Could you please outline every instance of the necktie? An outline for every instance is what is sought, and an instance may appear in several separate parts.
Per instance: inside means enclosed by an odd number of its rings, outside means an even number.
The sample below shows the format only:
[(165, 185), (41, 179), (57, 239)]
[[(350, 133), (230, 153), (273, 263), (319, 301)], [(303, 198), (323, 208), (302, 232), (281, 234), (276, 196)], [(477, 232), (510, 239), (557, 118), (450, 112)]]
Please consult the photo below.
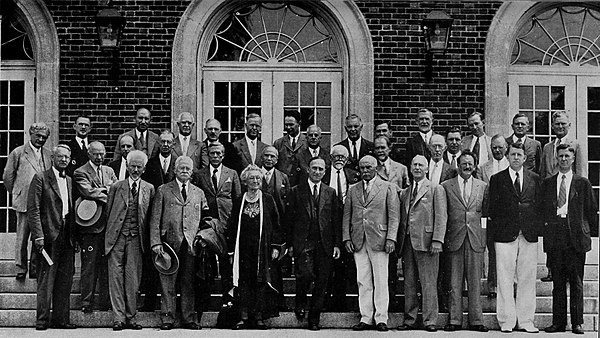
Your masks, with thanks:
[(140, 135), (140, 142), (142, 149), (142, 150), (146, 149), (146, 145), (144, 132), (141, 132)]
[(168, 170), (168, 159), (165, 158), (163, 162), (163, 174), (166, 174)]
[(47, 170), (46, 169), (43, 156), (43, 153), (41, 149), (39, 149), (38, 152), (38, 164), (39, 168), (43, 171)]
[(522, 144), (523, 143), (522, 138), (518, 138), (517, 143), (521, 143)]
[(369, 193), (369, 186), (368, 182), (364, 182), (364, 192), (363, 190), (364, 195), (364, 199), (367, 200)]
[(87, 153), (87, 149), (86, 145), (85, 140), (82, 140), (81, 143), (81, 148), (84, 153)]
[[(66, 178), (66, 174), (65, 171), (61, 171), (60, 170), (59, 175), (61, 178)], [(563, 177), (563, 184), (564, 182), (564, 175)]]
[(214, 185), (215, 192), (218, 191), (218, 184), (217, 175), (218, 169), (216, 168), (213, 169), (212, 181), (213, 187)]
[(103, 177), (102, 172), (100, 164), (97, 169), (97, 175), (99, 179), (101, 184), (103, 185)]
[(515, 190), (520, 197), (521, 192), (520, 181), (519, 177), (519, 173), (517, 171), (516, 173), (516, 177), (514, 182), (514, 186)]
[(187, 155), (188, 143), (188, 141), (187, 136), (184, 136), (183, 140), (182, 149), (182, 153), (183, 155)]
[(187, 200), (187, 195), (185, 187), (185, 183), (183, 183), (182, 186), (181, 193), (184, 201)]
[(343, 194), (341, 180), (341, 176), (340, 170), (337, 170), (337, 189), (338, 197), (340, 201), (343, 201)]
[(267, 171), (265, 174), (265, 180), (267, 183), (268, 184), (270, 183), (271, 173), (271, 171)]
[(411, 201), (411, 206), (413, 202), (414, 203), (415, 200), (418, 192), (418, 182), (415, 182), (415, 186), (412, 192)]
[(319, 197), (318, 195), (317, 184), (314, 184), (313, 187), (313, 200), (315, 203), (316, 206), (318, 202), (318, 197)]
[(465, 202), (465, 204), (468, 204), (469, 200), (469, 194), (467, 190), (467, 184), (468, 180), (466, 179), (465, 178), (463, 185), (463, 198)]
[(132, 183), (131, 190), (132, 197), (134, 197), (134, 200), (137, 195), (137, 184), (135, 181)]
[(254, 164), (256, 160), (256, 154), (255, 141), (253, 140), (251, 140), (251, 149), (250, 151), (252, 163)]
[(452, 155), (451, 167), (452, 166), (454, 168), (456, 168), (456, 155)]
[(480, 155), (480, 150), (479, 137), (477, 137), (476, 141), (473, 148), (473, 152), (477, 157), (478, 160)]
[(566, 201), (566, 175), (562, 175), (562, 178), (559, 190), (558, 203), (558, 208), (560, 208), (565, 205)]
[(293, 151), (296, 147), (296, 140), (294, 136), (292, 139), (292, 143), (291, 147), (292, 145), (292, 149)]
[(358, 160), (358, 157), (356, 145), (356, 141), (352, 141), (353, 150), (352, 150), (353, 152), (352, 157), (354, 160)]

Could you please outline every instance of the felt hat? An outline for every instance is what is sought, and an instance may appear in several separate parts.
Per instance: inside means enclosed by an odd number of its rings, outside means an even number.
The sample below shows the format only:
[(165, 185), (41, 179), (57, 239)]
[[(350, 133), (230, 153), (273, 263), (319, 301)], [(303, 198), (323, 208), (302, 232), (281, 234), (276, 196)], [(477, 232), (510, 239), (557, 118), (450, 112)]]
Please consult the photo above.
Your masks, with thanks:
[(79, 197), (75, 204), (75, 211), (76, 223), (81, 226), (86, 227), (94, 225), (100, 219), (103, 210), (103, 206), (93, 200), (85, 199)]
[(153, 263), (158, 272), (164, 275), (170, 275), (174, 274), (178, 271), (179, 263), (178, 257), (172, 247), (166, 243), (162, 243), (164, 254), (158, 254), (153, 251)]

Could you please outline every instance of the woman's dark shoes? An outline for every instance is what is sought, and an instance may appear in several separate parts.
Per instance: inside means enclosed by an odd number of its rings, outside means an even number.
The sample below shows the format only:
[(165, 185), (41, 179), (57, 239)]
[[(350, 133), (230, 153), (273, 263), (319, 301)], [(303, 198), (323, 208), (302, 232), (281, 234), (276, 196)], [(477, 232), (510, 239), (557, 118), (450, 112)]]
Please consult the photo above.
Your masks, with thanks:
[(123, 330), (125, 325), (124, 324), (123, 322), (115, 322), (112, 327), (113, 331), (121, 331)]
[(484, 325), (473, 325), (469, 326), (469, 328), (470, 331), (484, 332), (488, 332), (488, 328)]
[(244, 330), (248, 328), (248, 324), (243, 320), (241, 320), (231, 328), (234, 330)]
[(562, 326), (554, 324), (544, 329), (545, 332), (550, 333), (565, 332), (566, 330), (565, 326)]

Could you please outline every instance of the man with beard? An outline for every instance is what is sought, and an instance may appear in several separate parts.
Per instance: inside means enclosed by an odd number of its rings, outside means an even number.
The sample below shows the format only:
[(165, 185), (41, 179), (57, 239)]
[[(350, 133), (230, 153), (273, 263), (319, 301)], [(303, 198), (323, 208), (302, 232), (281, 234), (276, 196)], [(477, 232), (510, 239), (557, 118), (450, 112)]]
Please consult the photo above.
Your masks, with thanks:
[(233, 144), (221, 137), (221, 123), (215, 119), (207, 119), (205, 123), (204, 131), (206, 135), (206, 139), (202, 141), (201, 150), (201, 168), (208, 167), (210, 161), (208, 151), (209, 145), (213, 143), (221, 143), (225, 150), (224, 154), (223, 165), (227, 167), (235, 170), (239, 165), (237, 154)]
[(134, 139), (134, 145), (135, 149), (143, 151), (150, 158), (157, 156), (159, 152), (158, 135), (152, 131), (148, 130), (151, 118), (151, 114), (149, 110), (145, 108), (141, 108), (137, 110), (135, 120), (136, 127), (132, 130), (120, 135), (116, 145), (113, 160), (117, 160), (122, 157), (121, 152), (120, 141), (123, 136), (128, 135)]
[(112, 168), (116, 175), (119, 180), (123, 180), (127, 178), (129, 174), (127, 168), (127, 160), (128, 153), (134, 149), (134, 141), (132, 137), (128, 135), (126, 135), (121, 138), (120, 143), (121, 155), (122, 157), (117, 160), (111, 161), (108, 165)]
[(68, 175), (72, 177), (74, 171), (87, 162), (88, 158), (87, 151), (90, 142), (88, 138), (88, 135), (91, 130), (91, 121), (89, 117), (83, 116), (78, 116), (72, 128), (75, 130), (76, 134), (67, 144), (71, 150), (71, 161), (66, 171)]
[(246, 116), (245, 130), (246, 129), (244, 137), (238, 140), (233, 143), (238, 161), (236, 168), (238, 175), (250, 164), (255, 164), (260, 167), (262, 165), (261, 160), (261, 154), (266, 146), (267, 145), (258, 139), (262, 128), (262, 120), (261, 116), (255, 113), (251, 113)]
[(194, 160), (194, 168), (196, 171), (200, 169), (201, 165), (201, 142), (191, 136), (192, 131), (195, 124), (194, 118), (192, 114), (188, 112), (181, 112), (178, 117), (177, 122), (179, 133), (174, 139), (173, 152), (178, 156), (186, 155)]
[(284, 113), (284, 131), (288, 134), (274, 141), (273, 146), (277, 149), (279, 156), (276, 167), (279, 170), (287, 175), (291, 185), (294, 186), (297, 184), (301, 169), (296, 156), (302, 149), (306, 148), (306, 136), (300, 133), (300, 113), (292, 110), (286, 110)]
[(339, 143), (338, 144), (343, 146), (348, 150), (349, 154), (347, 166), (357, 171), (359, 167), (359, 159), (366, 155), (372, 154), (373, 150), (373, 144), (372, 142), (361, 137), (363, 125), (361, 118), (355, 114), (351, 114), (346, 117), (345, 122), (345, 127), (348, 137)]

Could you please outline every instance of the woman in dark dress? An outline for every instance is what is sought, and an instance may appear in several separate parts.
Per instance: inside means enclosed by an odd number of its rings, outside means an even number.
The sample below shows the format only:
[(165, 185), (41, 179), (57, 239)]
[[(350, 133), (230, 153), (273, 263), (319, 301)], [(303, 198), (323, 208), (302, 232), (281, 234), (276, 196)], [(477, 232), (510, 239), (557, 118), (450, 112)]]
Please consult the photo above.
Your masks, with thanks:
[(234, 249), (233, 270), (233, 282), (237, 289), (239, 299), (240, 321), (232, 328), (237, 330), (249, 328), (264, 329), (268, 328), (264, 322), (267, 312), (267, 306), (273, 302), (272, 298), (276, 292), (272, 286), (269, 271), (271, 260), (277, 259), (283, 245), (283, 237), (280, 232), (279, 216), (275, 202), (272, 196), (260, 190), (263, 174), (260, 168), (255, 165), (249, 165), (240, 175), (241, 180), (247, 187), (247, 192), (234, 202), (229, 229), (229, 235), (230, 249)]

